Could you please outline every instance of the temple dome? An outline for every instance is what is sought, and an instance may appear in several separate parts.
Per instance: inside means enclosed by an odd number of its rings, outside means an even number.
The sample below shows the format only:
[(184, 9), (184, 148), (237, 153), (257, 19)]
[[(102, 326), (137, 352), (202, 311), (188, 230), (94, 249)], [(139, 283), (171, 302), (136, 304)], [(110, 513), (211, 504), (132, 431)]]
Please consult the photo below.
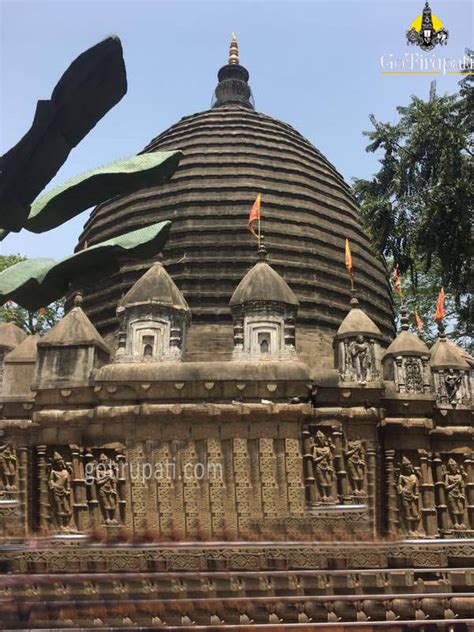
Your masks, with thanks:
[(288, 285), (284, 280), (265, 260), (261, 260), (254, 265), (240, 282), (233, 294), (229, 302), (230, 306), (241, 305), (253, 302), (270, 302), (298, 306), (298, 301), (294, 294)]
[(351, 301), (351, 308), (342, 322), (339, 327), (336, 334), (338, 338), (361, 335), (366, 336), (372, 336), (378, 338), (382, 338), (382, 334), (380, 330), (367, 314), (359, 306), (359, 301), (354, 298)]
[[(262, 229), (272, 253), (272, 266), (287, 282), (299, 300), (298, 339), (304, 353), (299, 356), (314, 364), (314, 347), (318, 348), (318, 357), (332, 357), (332, 339), (345, 315), (350, 297), (350, 283), (344, 265), (345, 238), (350, 238), (359, 297), (363, 307), (388, 340), (394, 334), (392, 302), (384, 264), (376, 254), (361, 223), (357, 206), (350, 189), (333, 165), (307, 140), (289, 125), (254, 110), (245, 88), (248, 74), (242, 73), (240, 65), (234, 63), (234, 69), (220, 70), (221, 81), (226, 81), (213, 108), (184, 118), (151, 141), (143, 151), (181, 149), (184, 155), (176, 172), (167, 184), (148, 187), (129, 195), (118, 196), (100, 205), (93, 211), (80, 238), (78, 248), (82, 248), (85, 241), (90, 245), (158, 221), (173, 220), (170, 236), (163, 252), (163, 263), (183, 294), (192, 312), (193, 325), (187, 342), (191, 346), (189, 358), (204, 360), (211, 330), (214, 344), (208, 359), (223, 360), (230, 357), (232, 346), (232, 325), (229, 301), (235, 288), (254, 262), (255, 245), (246, 228), (250, 209), (258, 192), (262, 193)], [(120, 271), (106, 284), (92, 280), (88, 287), (83, 285), (85, 310), (99, 331), (106, 337), (118, 329), (115, 310), (119, 300), (151, 265), (152, 261), (124, 262)]]
[(470, 368), (470, 364), (464, 356), (463, 350), (457, 345), (443, 334), (440, 336), (431, 349), (431, 358), (430, 363), (432, 368), (436, 369), (451, 368), (469, 370)]
[(161, 263), (157, 262), (137, 281), (120, 302), (120, 308), (132, 305), (153, 302), (178, 309), (189, 311), (189, 308), (182, 294)]
[(425, 343), (416, 335), (409, 331), (409, 326), (407, 312), (403, 307), (401, 313), (401, 331), (389, 346), (383, 357), (409, 355), (429, 356), (430, 352)]

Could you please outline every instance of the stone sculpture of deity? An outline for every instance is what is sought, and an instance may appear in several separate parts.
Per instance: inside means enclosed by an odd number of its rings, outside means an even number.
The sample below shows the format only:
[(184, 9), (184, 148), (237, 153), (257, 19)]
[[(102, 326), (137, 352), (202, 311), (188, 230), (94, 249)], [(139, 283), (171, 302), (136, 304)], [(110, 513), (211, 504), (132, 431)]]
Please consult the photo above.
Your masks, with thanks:
[(116, 463), (109, 458), (106, 454), (101, 453), (95, 465), (95, 483), (100, 507), (106, 524), (110, 525), (117, 524), (116, 514), (118, 501), (117, 483), (118, 477), (118, 467)]
[(454, 403), (460, 399), (463, 376), (462, 372), (455, 372), (451, 367), (444, 375), (444, 385), (448, 401), (451, 403)]
[(369, 379), (369, 377), (371, 366), (371, 351), (369, 343), (365, 341), (364, 336), (360, 335), (349, 345), (348, 352), (351, 366), (356, 379), (360, 384), (365, 385)]
[(466, 503), (465, 489), (467, 477), (466, 473), (462, 467), (458, 465), (454, 459), (450, 458), (447, 463), (444, 476), (444, 482), (448, 509), (452, 524), (454, 529), (462, 529), (466, 527), (463, 522)]
[(409, 534), (416, 534), (418, 525), (420, 518), (420, 510), (419, 506), (420, 500), (420, 490), (421, 476), (418, 470), (417, 471), (408, 457), (404, 456), (401, 463), (401, 468), (397, 483), (397, 489), (400, 499), (401, 513)]
[(11, 443), (0, 445), (0, 491), (16, 491), (17, 489), (15, 484), (17, 471), (17, 459), (15, 450)]
[(54, 451), (53, 460), (48, 482), (51, 493), (53, 515), (60, 531), (72, 531), (70, 524), (72, 515), (72, 471), (67, 465), (64, 459), (60, 453)]
[(349, 442), (348, 443), (346, 453), (348, 477), (351, 485), (353, 494), (357, 496), (365, 495), (364, 487), (366, 467), (365, 452), (364, 446), (361, 440), (354, 440)]
[(333, 463), (334, 453), (334, 447), (321, 430), (316, 432), (311, 448), (315, 480), (320, 499), (324, 502), (335, 502), (332, 493), (335, 479), (335, 471)]

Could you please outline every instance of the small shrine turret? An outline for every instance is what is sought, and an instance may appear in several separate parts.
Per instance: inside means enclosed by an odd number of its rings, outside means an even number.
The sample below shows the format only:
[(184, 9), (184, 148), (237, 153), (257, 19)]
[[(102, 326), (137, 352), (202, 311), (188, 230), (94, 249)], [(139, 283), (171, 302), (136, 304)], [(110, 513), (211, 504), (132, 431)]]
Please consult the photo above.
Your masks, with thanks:
[(296, 358), (295, 337), (295, 321), (299, 303), (296, 297), (284, 279), (267, 263), (267, 251), (262, 242), (258, 250), (259, 260), (238, 285), (231, 298), (230, 305), (234, 322), (234, 345), (233, 360), (290, 360)]
[(394, 382), (397, 392), (402, 393), (422, 394), (431, 392), (431, 380), (429, 363), (430, 353), (425, 343), (416, 335), (410, 332), (406, 309), (401, 310), (401, 331), (388, 347), (382, 358), (384, 379)]
[(381, 342), (383, 338), (381, 331), (359, 305), (358, 300), (354, 294), (349, 304), (351, 309), (342, 322), (335, 337), (335, 362), (342, 382), (357, 383), (362, 386), (366, 386), (370, 383), (378, 382), (381, 378)]
[(82, 309), (82, 296), (78, 293), (74, 299), (74, 307), (44, 336), (37, 343), (38, 352), (37, 357), (34, 388), (53, 388), (64, 385), (73, 386), (88, 386), (93, 382), (93, 372), (109, 361), (110, 351), (107, 345)]
[(118, 305), (117, 313), (120, 323), (120, 329), (117, 336), (116, 362), (146, 362), (181, 361), (185, 346), (186, 334), (191, 318), (189, 307), (182, 294), (161, 263), (157, 262), (135, 283)]
[(456, 406), (470, 406), (472, 402), (472, 396), (470, 378), (470, 373), (471, 365), (465, 357), (463, 350), (447, 338), (443, 327), (441, 325), (438, 339), (431, 349), (431, 358), (430, 362), (437, 404), (443, 406), (447, 405)]

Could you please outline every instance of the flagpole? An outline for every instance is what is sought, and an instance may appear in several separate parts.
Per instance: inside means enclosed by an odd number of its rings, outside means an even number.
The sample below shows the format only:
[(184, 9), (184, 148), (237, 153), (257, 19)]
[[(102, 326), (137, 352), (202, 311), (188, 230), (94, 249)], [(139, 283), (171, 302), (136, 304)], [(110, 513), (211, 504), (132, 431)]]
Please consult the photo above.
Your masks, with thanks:
[(258, 248), (260, 248), (261, 242), (261, 219), (260, 217), (261, 213), (261, 209), (260, 207), (258, 218)]

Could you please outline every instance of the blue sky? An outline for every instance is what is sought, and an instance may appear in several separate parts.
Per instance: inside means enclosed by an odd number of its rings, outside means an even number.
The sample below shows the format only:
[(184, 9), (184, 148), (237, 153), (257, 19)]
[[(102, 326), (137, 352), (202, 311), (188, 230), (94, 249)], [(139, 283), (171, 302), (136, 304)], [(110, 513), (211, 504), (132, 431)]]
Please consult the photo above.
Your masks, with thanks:
[[(349, 182), (353, 177), (369, 177), (377, 168), (377, 157), (366, 153), (362, 130), (370, 128), (369, 113), (385, 121), (396, 122), (396, 106), (406, 104), (412, 94), (427, 98), (432, 76), (381, 76), (381, 55), (399, 57), (420, 50), (406, 45), (405, 32), (424, 6), (424, 0), (390, 0), (244, 2), (220, 0), (215, 2), (190, 1), (80, 1), (36, 2), (0, 0), (0, 154), (15, 144), (30, 127), (37, 99), (48, 98), (59, 77), (78, 54), (113, 32), (120, 36), (123, 43), (129, 89), (122, 101), (103, 118), (75, 150), (49, 187), (96, 166), (136, 153), (152, 138), (182, 117), (209, 108), (219, 67), (226, 62), (231, 31), (237, 32), (241, 63), (248, 68), (257, 110), (292, 124), (328, 157)], [(25, 231), (8, 237), (0, 246), (0, 254), (21, 253), (31, 257), (63, 257), (72, 252), (89, 211), (48, 234), (34, 235)], [(467, 46), (474, 46), (473, 2), (432, 0), (431, 8), (449, 31), (448, 45), (432, 51), (439, 57), (461, 58)], [(439, 76), (438, 93), (456, 91), (458, 76)]]

